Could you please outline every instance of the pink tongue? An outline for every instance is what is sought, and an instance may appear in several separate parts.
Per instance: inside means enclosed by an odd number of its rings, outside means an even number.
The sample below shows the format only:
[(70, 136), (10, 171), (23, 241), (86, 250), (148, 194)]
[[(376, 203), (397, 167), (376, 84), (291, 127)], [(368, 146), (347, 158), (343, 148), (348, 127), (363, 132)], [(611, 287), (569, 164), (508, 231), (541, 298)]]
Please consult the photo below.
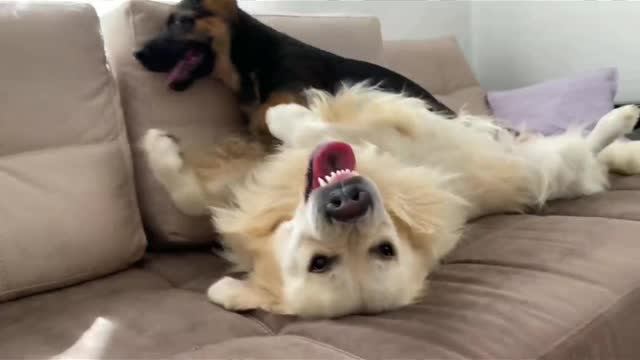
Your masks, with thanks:
[[(328, 142), (317, 147), (312, 156), (313, 189), (319, 188), (320, 184), (317, 178), (323, 178), (338, 170), (355, 170), (356, 160), (352, 147), (348, 144), (341, 142)], [(353, 175), (344, 174), (343, 177), (348, 178)], [(339, 174), (336, 180), (338, 181), (342, 180)]]
[(202, 54), (196, 51), (190, 50), (185, 55), (182, 60), (177, 63), (169, 74), (168, 79), (169, 84), (173, 84), (177, 82), (181, 82), (186, 80), (190, 75), (198, 66), (201, 62), (203, 57)]

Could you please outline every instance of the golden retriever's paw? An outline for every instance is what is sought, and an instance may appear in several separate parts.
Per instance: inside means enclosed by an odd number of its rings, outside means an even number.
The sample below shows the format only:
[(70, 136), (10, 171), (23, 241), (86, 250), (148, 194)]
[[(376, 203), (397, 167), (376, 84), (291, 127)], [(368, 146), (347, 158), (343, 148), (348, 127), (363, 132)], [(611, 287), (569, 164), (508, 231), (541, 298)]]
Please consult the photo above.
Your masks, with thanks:
[(158, 129), (149, 129), (144, 136), (142, 142), (142, 146), (148, 158), (149, 164), (154, 172), (158, 174), (170, 172), (178, 172), (183, 166), (183, 160), (181, 155), (179, 146), (174, 137), (165, 131)]
[(640, 108), (636, 105), (628, 105), (622, 106), (610, 112), (609, 115), (616, 119), (617, 124), (620, 128), (621, 135), (623, 135), (632, 132), (639, 119), (640, 113)]
[(607, 114), (599, 121), (598, 126), (605, 125), (612, 130), (611, 131), (616, 133), (617, 137), (622, 136), (633, 131), (634, 128), (638, 121), (640, 114), (640, 108), (635, 105), (625, 105), (611, 111)]
[(287, 145), (297, 145), (302, 138), (302, 132), (316, 121), (315, 116), (311, 110), (299, 104), (282, 104), (270, 108), (267, 112), (266, 117), (266, 122), (270, 133)]
[(637, 122), (640, 115), (640, 109), (635, 105), (626, 105), (611, 111), (602, 117), (588, 136), (588, 140), (593, 150), (597, 153), (612, 143), (618, 138), (628, 133), (632, 132)]
[(219, 305), (228, 310), (233, 311), (243, 311), (256, 309), (261, 307), (264, 302), (262, 298), (256, 290), (251, 287), (249, 281), (245, 280), (241, 280), (229, 277), (225, 277), (212, 284), (207, 291), (207, 296), (212, 303)]
[(640, 141), (618, 141), (605, 148), (599, 155), (599, 160), (603, 162), (608, 167), (610, 172), (618, 173), (624, 175), (636, 175), (640, 174)]

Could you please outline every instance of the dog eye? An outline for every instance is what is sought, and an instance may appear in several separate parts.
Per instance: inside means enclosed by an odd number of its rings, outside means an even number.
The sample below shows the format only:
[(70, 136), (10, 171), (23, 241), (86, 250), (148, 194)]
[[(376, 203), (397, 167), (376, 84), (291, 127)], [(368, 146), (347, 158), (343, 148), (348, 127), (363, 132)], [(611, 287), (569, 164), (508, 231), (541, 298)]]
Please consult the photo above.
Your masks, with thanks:
[(390, 242), (386, 241), (376, 246), (372, 251), (373, 252), (379, 256), (384, 259), (388, 259), (392, 258), (396, 255), (394, 246), (393, 246)]
[(331, 257), (324, 255), (314, 255), (311, 260), (309, 264), (308, 271), (314, 273), (324, 273), (330, 270), (336, 259), (335, 257)]
[(168, 26), (174, 23), (175, 21), (175, 14), (170, 14), (167, 20), (167, 24), (166, 25)]
[(184, 26), (193, 26), (195, 20), (193, 17), (189, 16), (179, 16), (181, 17), (177, 17), (174, 21), (174, 24)]
[(167, 25), (170, 26), (185, 26), (189, 27), (194, 25), (195, 21), (195, 17), (193, 15), (189, 14), (171, 14), (168, 19), (167, 21)]

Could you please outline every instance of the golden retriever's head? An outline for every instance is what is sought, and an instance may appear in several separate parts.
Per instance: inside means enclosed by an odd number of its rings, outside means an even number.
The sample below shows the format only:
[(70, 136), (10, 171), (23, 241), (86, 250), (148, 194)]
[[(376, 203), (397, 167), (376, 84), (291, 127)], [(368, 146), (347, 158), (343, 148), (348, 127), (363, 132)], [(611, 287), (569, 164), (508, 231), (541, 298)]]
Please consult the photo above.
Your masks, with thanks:
[[(291, 312), (304, 316), (317, 317), (330, 317), (353, 313), (375, 313), (403, 306), (413, 302), (423, 293), (425, 278), (434, 261), (431, 244), (437, 234), (441, 214), (433, 213), (436, 208), (444, 205), (447, 196), (431, 189), (426, 192), (399, 178), (419, 175), (407, 169), (395, 166), (386, 170), (397, 174), (385, 176), (383, 167), (393, 162), (378, 153), (380, 163), (376, 164), (375, 149), (359, 151), (357, 157), (352, 146), (339, 142), (321, 144), (310, 156), (303, 199), (297, 207), (291, 220), (282, 223), (274, 234), (275, 254), (281, 269), (283, 299)], [(381, 166), (377, 172), (371, 166)]]
[[(405, 306), (419, 299), (425, 288), (425, 279), (435, 264), (457, 241), (465, 220), (460, 209), (464, 202), (446, 190), (445, 182), (450, 178), (432, 169), (411, 165), (371, 144), (361, 141), (347, 142), (317, 139), (323, 143), (286, 147), (258, 169), (247, 183), (235, 187), (236, 205), (229, 208), (214, 210), (215, 223), (238, 262), (250, 275), (244, 280), (222, 279), (209, 289), (210, 300), (232, 310), (257, 308), (307, 317), (333, 317), (356, 313), (376, 313)], [(389, 102), (386, 111), (379, 111), (380, 100), (376, 99), (376, 107), (366, 105), (369, 93), (359, 91), (347, 94), (363, 106), (354, 106), (343, 99), (329, 100), (324, 104), (345, 121), (355, 121), (363, 115), (374, 122), (376, 116), (389, 116), (396, 104), (406, 111), (406, 101), (400, 98)], [(314, 116), (323, 117), (318, 111)]]
[(455, 209), (462, 201), (440, 188), (439, 182), (445, 180), (435, 172), (420, 168), (406, 166), (372, 146), (359, 147), (337, 142), (322, 144), (313, 151), (297, 149), (284, 151), (259, 170), (250, 184), (236, 187), (237, 207), (215, 210), (216, 225), (234, 254), (249, 273), (249, 277), (242, 281), (223, 281), (212, 286), (208, 294), (213, 301), (233, 310), (257, 308), (309, 317), (333, 317), (354, 313), (376, 313), (404, 306), (418, 300), (424, 291), (426, 276), (448, 246), (458, 238), (462, 223)]

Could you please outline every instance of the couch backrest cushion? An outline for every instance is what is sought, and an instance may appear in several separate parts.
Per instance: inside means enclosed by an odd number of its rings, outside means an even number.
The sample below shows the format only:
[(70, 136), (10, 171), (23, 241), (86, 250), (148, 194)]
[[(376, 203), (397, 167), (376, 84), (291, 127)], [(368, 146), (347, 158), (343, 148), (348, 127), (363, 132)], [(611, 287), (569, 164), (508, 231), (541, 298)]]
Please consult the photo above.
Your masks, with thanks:
[(123, 268), (142, 257), (146, 244), (135, 196), (129, 148), (116, 85), (107, 65), (97, 17), (92, 6), (69, 3), (5, 3), (0, 3), (0, 64), (0, 77), (2, 85), (0, 92), (0, 227), (0, 301), (97, 277)]
[[(107, 13), (101, 18), (108, 53), (119, 83), (131, 142), (137, 144), (148, 128), (162, 128), (176, 135), (184, 145), (195, 147), (211, 145), (242, 129), (238, 107), (232, 96), (221, 84), (211, 79), (197, 81), (193, 87), (182, 93), (173, 92), (166, 86), (166, 74), (152, 73), (142, 68), (132, 56), (133, 52), (146, 41), (160, 32), (171, 9), (171, 5), (145, 0), (135, 0), (123, 4), (118, 8)], [(375, 18), (361, 17), (336, 17), (260, 16), (260, 20), (284, 32), (327, 50), (369, 61), (381, 61), (381, 40), (379, 23)], [(204, 244), (214, 240), (214, 233), (208, 217), (194, 218), (181, 214), (173, 205), (167, 194), (150, 173), (143, 155), (137, 146), (133, 150), (136, 176), (143, 219), (153, 245), (167, 247)], [(318, 36), (318, 28), (326, 29)], [(342, 33), (342, 39), (336, 38)]]
[(417, 40), (396, 40), (384, 42), (384, 62), (389, 68), (402, 74), (413, 80), (432, 93), (441, 101), (454, 110), (459, 112), (462, 108), (469, 113), (480, 115), (488, 115), (489, 111), (486, 101), (486, 93), (480, 86), (457, 42), (453, 36), (433, 39)]

